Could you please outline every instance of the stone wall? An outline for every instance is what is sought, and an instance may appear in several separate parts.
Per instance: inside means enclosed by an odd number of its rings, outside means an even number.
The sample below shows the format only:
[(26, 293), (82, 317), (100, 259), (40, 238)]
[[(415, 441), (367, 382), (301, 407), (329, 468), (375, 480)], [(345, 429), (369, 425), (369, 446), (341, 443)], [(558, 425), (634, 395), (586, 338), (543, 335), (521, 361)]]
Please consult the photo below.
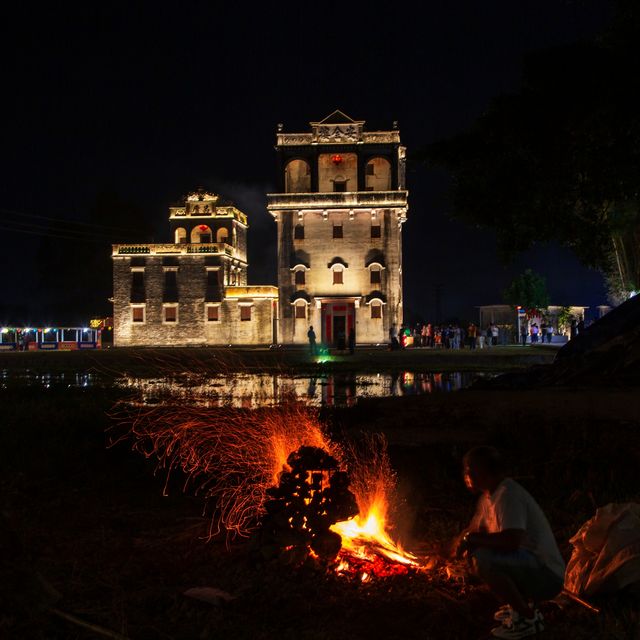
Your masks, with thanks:
[[(179, 256), (177, 271), (178, 304), (176, 322), (165, 322), (163, 312), (163, 296), (166, 266), (161, 256), (151, 256), (134, 258), (115, 256), (113, 263), (114, 287), (114, 346), (179, 346), (213, 344), (224, 345), (228, 344), (267, 345), (272, 343), (276, 296), (260, 297), (225, 298), (222, 288), (218, 297), (220, 308), (218, 321), (208, 321), (205, 300), (207, 280), (205, 257), (197, 255)], [(131, 286), (133, 269), (144, 269), (145, 296), (144, 309), (144, 322), (136, 323), (132, 322)], [(251, 320), (240, 320), (240, 309), (242, 305), (251, 306)]]

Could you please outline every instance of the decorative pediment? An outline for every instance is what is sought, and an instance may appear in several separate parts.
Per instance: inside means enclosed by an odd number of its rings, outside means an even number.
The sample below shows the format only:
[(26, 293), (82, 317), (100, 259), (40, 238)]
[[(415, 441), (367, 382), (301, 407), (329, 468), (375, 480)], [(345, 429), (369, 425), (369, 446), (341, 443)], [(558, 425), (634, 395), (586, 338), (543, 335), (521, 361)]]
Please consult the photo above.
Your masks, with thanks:
[(297, 291), (291, 295), (290, 302), (294, 305), (296, 301), (303, 300), (307, 303), (311, 303), (311, 296), (307, 292), (303, 291)]
[(369, 304), (375, 300), (378, 300), (384, 304), (386, 304), (387, 300), (386, 296), (381, 291), (377, 290), (366, 295), (365, 299), (367, 304)]
[(327, 264), (328, 268), (331, 268), (337, 265), (341, 265), (345, 268), (348, 268), (348, 265), (344, 259), (338, 256), (336, 256), (332, 258), (332, 260)]
[(336, 109), (329, 115), (319, 122), (315, 123), (311, 123), (312, 126), (316, 124), (326, 125), (351, 123), (352, 124), (363, 124), (365, 121), (356, 121), (346, 114), (340, 110)]
[(367, 268), (374, 264), (378, 264), (383, 268), (387, 267), (386, 266), (384, 255), (381, 250), (373, 249), (367, 253), (365, 260), (365, 268)]
[(336, 110), (319, 122), (311, 122), (313, 141), (323, 143), (355, 143), (362, 140), (364, 121), (356, 121), (339, 110)]

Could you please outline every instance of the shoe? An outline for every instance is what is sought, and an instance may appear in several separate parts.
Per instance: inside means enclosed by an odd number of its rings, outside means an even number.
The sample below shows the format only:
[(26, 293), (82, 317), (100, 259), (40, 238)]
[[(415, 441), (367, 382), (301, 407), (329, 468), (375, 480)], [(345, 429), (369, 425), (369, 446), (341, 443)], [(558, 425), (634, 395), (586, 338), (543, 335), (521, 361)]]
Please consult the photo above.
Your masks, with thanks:
[(503, 623), (506, 621), (511, 619), (513, 613), (513, 609), (508, 605), (503, 605), (495, 612), (493, 617), (495, 621)]
[(494, 628), (491, 632), (493, 636), (505, 640), (516, 640), (527, 637), (536, 635), (544, 630), (543, 619), (541, 614), (536, 610), (533, 618), (524, 618), (513, 612), (511, 618), (503, 622), (501, 626)]
[[(513, 610), (510, 605), (503, 605), (495, 612), (493, 617), (495, 621), (504, 623), (512, 618), (513, 614)], [(538, 618), (542, 621), (542, 615), (538, 609), (535, 609), (535, 613)]]

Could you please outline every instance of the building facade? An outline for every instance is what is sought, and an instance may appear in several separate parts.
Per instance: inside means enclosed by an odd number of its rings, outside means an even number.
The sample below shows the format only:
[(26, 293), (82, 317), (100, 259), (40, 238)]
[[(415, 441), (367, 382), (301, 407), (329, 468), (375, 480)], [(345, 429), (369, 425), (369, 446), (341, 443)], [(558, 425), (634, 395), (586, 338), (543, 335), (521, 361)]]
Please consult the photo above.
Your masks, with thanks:
[(277, 135), (278, 177), (278, 193), (268, 194), (268, 209), (277, 223), (278, 251), (279, 341), (286, 344), (306, 343), (309, 326), (313, 326), (318, 340), (334, 347), (346, 339), (353, 328), (357, 344), (386, 343), (391, 325), (402, 325), (402, 226), (407, 216), (408, 204), (405, 183), (405, 153), (397, 127), (387, 131), (365, 131), (365, 121), (356, 121), (337, 110), (322, 121), (310, 123), (311, 130), (303, 133), (285, 133), (280, 125)]
[(357, 344), (387, 343), (390, 327), (402, 325), (402, 251), (401, 232), (408, 208), (405, 180), (405, 154), (396, 125), (389, 131), (365, 131), (365, 121), (356, 121), (337, 110), (322, 121), (310, 123), (310, 132), (286, 134), (279, 125), (277, 136), (278, 193), (268, 194), (268, 209), (277, 224), (278, 250), (278, 286), (247, 285), (247, 216), (231, 204), (200, 188), (169, 210), (171, 243), (119, 244), (112, 246), (114, 289), (113, 294), (114, 346), (261, 345), (307, 343), (309, 326), (313, 326), (318, 340), (330, 346), (344, 344), (353, 330)]
[(231, 204), (222, 202), (218, 196), (199, 189), (189, 194), (179, 206), (170, 207), (169, 222), (173, 242), (162, 244), (120, 244), (112, 246), (113, 274), (114, 346), (160, 346), (273, 344), (277, 338), (277, 288), (273, 286), (247, 286), (247, 216)]

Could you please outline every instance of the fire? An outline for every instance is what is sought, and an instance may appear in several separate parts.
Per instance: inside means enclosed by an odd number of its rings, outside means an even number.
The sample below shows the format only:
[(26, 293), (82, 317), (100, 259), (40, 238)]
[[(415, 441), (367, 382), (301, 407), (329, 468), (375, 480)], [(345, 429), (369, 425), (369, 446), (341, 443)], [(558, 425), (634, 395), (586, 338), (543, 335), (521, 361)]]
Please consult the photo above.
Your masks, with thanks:
[(415, 567), (419, 566), (417, 557), (403, 550), (401, 546), (395, 543), (388, 534), (385, 517), (381, 513), (377, 505), (365, 516), (359, 515), (352, 519), (338, 523), (330, 528), (342, 537), (342, 550), (347, 554), (363, 560), (375, 561), (377, 557), (383, 556), (394, 562), (410, 567)]
[(172, 471), (179, 468), (185, 477), (184, 488), (190, 487), (206, 498), (213, 507), (210, 533), (226, 532), (228, 537), (248, 535), (255, 531), (264, 515), (269, 489), (277, 485), (283, 471), (287, 471), (287, 458), (303, 446), (320, 448), (336, 460), (340, 468), (347, 471), (359, 514), (351, 519), (338, 522), (329, 529), (341, 537), (341, 547), (333, 567), (339, 574), (357, 576), (362, 580), (407, 572), (419, 567), (418, 559), (395, 542), (389, 533), (392, 529), (390, 513), (394, 500), (395, 476), (389, 461), (384, 438), (379, 435), (365, 435), (355, 443), (337, 446), (326, 434), (315, 410), (292, 402), (250, 411), (224, 407), (210, 408), (169, 396), (161, 405), (150, 406), (131, 400), (118, 406), (111, 414), (126, 431), (113, 430), (112, 443), (126, 440), (132, 443), (132, 448), (149, 458), (157, 458), (159, 468), (166, 471), (167, 485)]

